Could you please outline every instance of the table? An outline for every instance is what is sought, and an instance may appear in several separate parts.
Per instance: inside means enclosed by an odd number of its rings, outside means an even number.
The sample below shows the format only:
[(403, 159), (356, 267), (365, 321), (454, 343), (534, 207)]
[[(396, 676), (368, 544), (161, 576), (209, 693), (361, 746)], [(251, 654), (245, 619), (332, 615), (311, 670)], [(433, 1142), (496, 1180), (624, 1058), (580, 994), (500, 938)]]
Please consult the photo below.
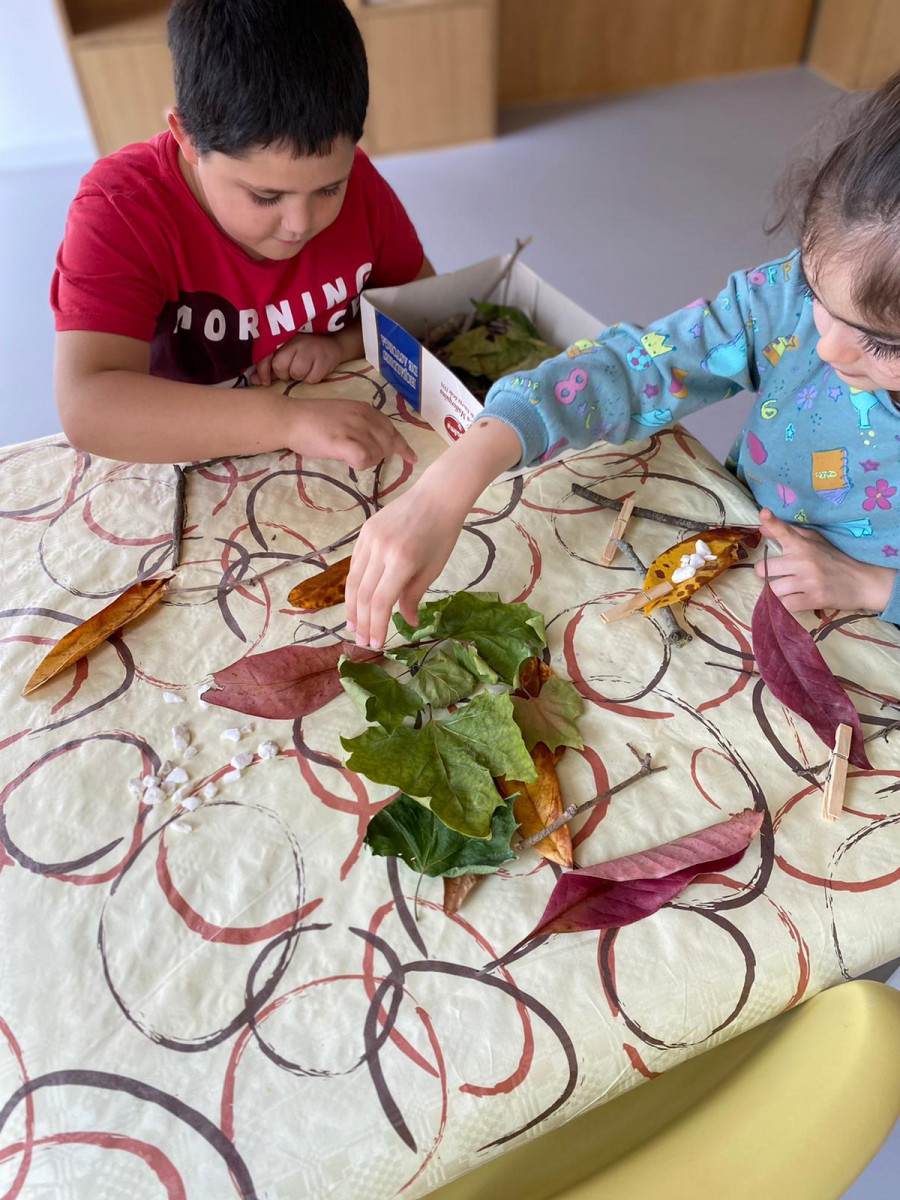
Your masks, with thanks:
[[(579, 818), (575, 857), (584, 865), (675, 838), (752, 805), (766, 813), (761, 834), (734, 870), (700, 880), (654, 917), (618, 932), (558, 936), (493, 976), (478, 972), (533, 927), (554, 883), (553, 869), (531, 852), (475, 889), (456, 918), (443, 916), (441, 880), (425, 879), (414, 909), (415, 873), (362, 847), (367, 820), (390, 793), (344, 770), (339, 739), (365, 724), (346, 696), (297, 723), (256, 720), (236, 745), (220, 735), (249, 719), (201, 703), (198, 692), (213, 671), (248, 653), (337, 637), (344, 610), (301, 616), (286, 605), (289, 588), (347, 550), (309, 561), (310, 553), (352, 536), (364, 518), (410, 481), (396, 460), (367, 473), (278, 453), (187, 468), (181, 564), (170, 600), (26, 700), (19, 691), (47, 646), (139, 576), (165, 569), (172, 559), (178, 485), (175, 468), (100, 461), (53, 437), (0, 452), (3, 573), (0, 795), (0, 1188), (3, 1196), (274, 1198), (419, 1197), (526, 1136), (535, 1136), (832, 985), (900, 954), (900, 764), (889, 741), (870, 742), (874, 773), (850, 772), (847, 813), (832, 825), (821, 820), (821, 793), (802, 771), (827, 756), (814, 733), (770, 696), (751, 669), (749, 619), (760, 585), (748, 562), (729, 571), (683, 610), (692, 643), (671, 649), (657, 619), (599, 620), (637, 581), (628, 565), (597, 566), (614, 517), (572, 494), (573, 483), (713, 523), (755, 521), (753, 500), (698, 443), (676, 427), (622, 448), (603, 446), (490, 487), (481, 499), (435, 591), (477, 587), (529, 603), (546, 614), (552, 668), (575, 681), (586, 701), (583, 752), (568, 750), (559, 767), (566, 802), (581, 801), (634, 772), (629, 741), (667, 767)], [(869, 733), (897, 717), (898, 632), (869, 617), (829, 613), (808, 619), (833, 670), (846, 681)], [(199, 753), (184, 763), (192, 778), (222, 779), (234, 752), (273, 738), (281, 753), (254, 764), (195, 812), (177, 819), (169, 801), (148, 808), (127, 783), (175, 754), (170, 734), (175, 723), (188, 724)], [(373, 401), (399, 421), (425, 464), (443, 446), (362, 363), (316, 390)], [(680, 538), (677, 530), (636, 519), (628, 534), (645, 562)], [(253, 575), (295, 561), (250, 585)]]

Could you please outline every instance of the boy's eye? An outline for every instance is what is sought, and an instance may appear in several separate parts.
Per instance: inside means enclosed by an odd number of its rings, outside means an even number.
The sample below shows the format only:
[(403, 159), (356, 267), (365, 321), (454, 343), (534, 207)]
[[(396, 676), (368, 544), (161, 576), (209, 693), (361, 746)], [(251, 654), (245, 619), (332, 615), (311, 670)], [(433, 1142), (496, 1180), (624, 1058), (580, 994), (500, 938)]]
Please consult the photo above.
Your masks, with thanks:
[(861, 342), (865, 350), (875, 358), (888, 358), (888, 359), (900, 357), (900, 343), (894, 344), (882, 342), (867, 334), (861, 335)]
[(249, 193), (255, 203), (261, 206), (271, 206), (277, 204), (280, 198), (280, 195), (268, 196), (264, 197), (252, 192)]
[(338, 184), (322, 189), (320, 194), (324, 197), (328, 198), (336, 196), (340, 190), (342, 184)]

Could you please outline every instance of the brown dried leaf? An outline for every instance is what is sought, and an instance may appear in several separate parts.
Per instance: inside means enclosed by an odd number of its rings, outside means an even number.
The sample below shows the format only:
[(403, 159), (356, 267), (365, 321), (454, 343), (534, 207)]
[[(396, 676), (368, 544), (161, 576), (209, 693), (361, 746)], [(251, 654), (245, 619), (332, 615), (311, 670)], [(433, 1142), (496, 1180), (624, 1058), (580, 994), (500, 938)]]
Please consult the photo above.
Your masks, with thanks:
[(288, 597), (288, 602), (292, 607), (308, 611), (316, 611), (343, 603), (345, 596), (345, 587), (352, 558), (348, 556), (336, 562), (317, 575), (301, 582), (292, 589)]
[[(521, 837), (526, 838), (538, 832), (560, 817), (564, 810), (559, 783), (555, 768), (563, 750), (552, 752), (542, 743), (537, 743), (530, 754), (538, 772), (538, 779), (531, 783), (509, 780), (503, 777), (496, 779), (498, 790), (506, 799), (518, 792), (514, 804), (514, 813)], [(535, 848), (542, 856), (571, 869), (574, 861), (571, 835), (567, 824), (535, 844)]]
[(520, 670), (519, 687), (516, 693), (528, 698), (538, 698), (543, 686), (553, 675), (551, 668), (541, 659), (537, 657), (532, 657), (526, 661)]
[(27, 696), (55, 676), (84, 657), (123, 626), (141, 616), (159, 601), (168, 586), (171, 576), (139, 581), (128, 588), (107, 606), (74, 628), (56, 643), (41, 662), (24, 687), (22, 695)]
[(693, 534), (688, 538), (669, 548), (655, 559), (648, 569), (644, 584), (644, 591), (664, 581), (671, 581), (672, 574), (680, 565), (682, 556), (693, 553), (698, 539), (705, 542), (717, 559), (697, 569), (694, 576), (674, 585), (672, 591), (647, 603), (642, 610), (647, 616), (657, 608), (682, 602), (746, 555), (746, 550), (755, 547), (760, 541), (759, 527), (738, 527), (713, 528), (701, 533)]
[(446, 915), (451, 916), (457, 912), (472, 889), (485, 876), (475, 873), (451, 877), (444, 877), (443, 881), (444, 889), (443, 910)]

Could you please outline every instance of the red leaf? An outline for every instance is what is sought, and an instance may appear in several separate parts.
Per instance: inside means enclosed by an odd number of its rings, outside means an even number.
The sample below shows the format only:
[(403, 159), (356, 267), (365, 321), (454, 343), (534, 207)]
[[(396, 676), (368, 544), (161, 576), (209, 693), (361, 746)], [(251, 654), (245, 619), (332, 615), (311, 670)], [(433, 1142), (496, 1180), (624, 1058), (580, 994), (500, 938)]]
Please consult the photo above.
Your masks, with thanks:
[(766, 581), (752, 614), (752, 642), (758, 670), (764, 682), (779, 701), (805, 720), (830, 749), (834, 746), (838, 725), (844, 723), (852, 727), (852, 737), (849, 761), (861, 769), (872, 769), (864, 748), (860, 719), (853, 703), (830, 669), (810, 634), (785, 607)]
[(344, 653), (355, 661), (369, 661), (383, 657), (381, 652), (360, 648), (348, 643), (339, 642), (325, 647), (289, 645), (264, 653), (247, 656), (212, 674), (220, 690), (205, 691), (203, 699), (208, 703), (250, 715), (276, 719), (297, 719), (318, 709), (343, 692), (336, 664)]
[(651, 915), (676, 896), (698, 875), (726, 870), (737, 863), (761, 826), (762, 814), (748, 809), (722, 822), (664, 845), (590, 867), (563, 873), (558, 880), (542, 917), (537, 926), (510, 953), (534, 938), (555, 933), (617, 928)]

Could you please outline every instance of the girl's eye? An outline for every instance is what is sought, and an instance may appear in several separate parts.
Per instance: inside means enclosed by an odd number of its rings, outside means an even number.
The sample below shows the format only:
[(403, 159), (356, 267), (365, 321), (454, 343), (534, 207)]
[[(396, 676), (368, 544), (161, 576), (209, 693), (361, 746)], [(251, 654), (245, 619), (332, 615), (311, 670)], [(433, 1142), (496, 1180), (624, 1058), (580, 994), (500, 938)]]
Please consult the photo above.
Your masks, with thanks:
[(801, 289), (804, 296), (808, 301), (813, 302), (816, 300), (815, 295), (805, 280), (801, 284)]
[(261, 206), (271, 206), (277, 204), (280, 198), (278, 195), (267, 197), (259, 196), (258, 194), (250, 192), (253, 202)]
[(861, 343), (866, 352), (877, 358), (885, 358), (890, 359), (900, 357), (900, 343), (896, 344), (891, 344), (882, 342), (867, 334), (861, 335)]

